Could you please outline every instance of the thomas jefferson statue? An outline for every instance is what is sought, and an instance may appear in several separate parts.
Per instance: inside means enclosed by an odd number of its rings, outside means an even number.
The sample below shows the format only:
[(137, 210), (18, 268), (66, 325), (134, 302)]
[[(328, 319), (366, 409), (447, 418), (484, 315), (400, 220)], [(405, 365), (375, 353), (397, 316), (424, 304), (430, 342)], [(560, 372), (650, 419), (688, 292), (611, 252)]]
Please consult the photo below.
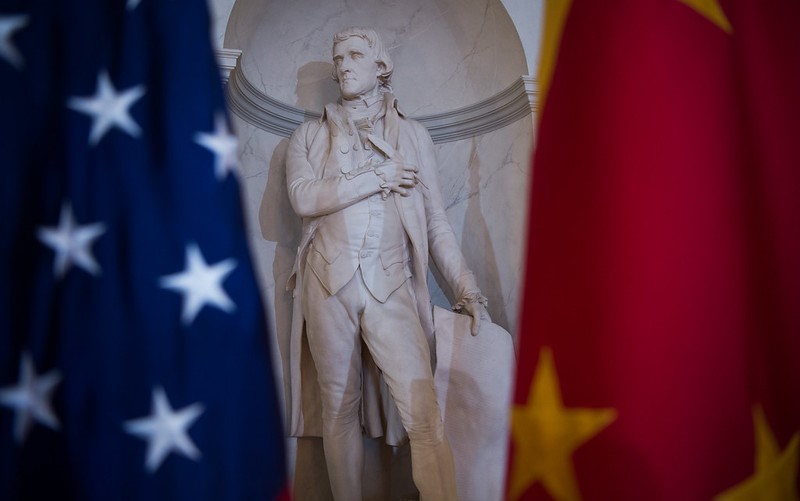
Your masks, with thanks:
[[(289, 404), (291, 434), (298, 436), (321, 435), (333, 496), (338, 501), (360, 500), (363, 464), (362, 426), (370, 436), (386, 436), (389, 443), (397, 443), (407, 434), (410, 443), (413, 480), (425, 501), (443, 501), (457, 499), (452, 456), (445, 434), (433, 383), (431, 349), (434, 333), (427, 279), (429, 256), (457, 298), (455, 309), (472, 316), (472, 332), (476, 335), (486, 302), (465, 262), (443, 208), (433, 144), (426, 128), (402, 115), (390, 86), (393, 65), (378, 35), (371, 29), (349, 28), (335, 35), (333, 42), (333, 75), (341, 91), (341, 101), (327, 105), (321, 118), (302, 124), (291, 137), (287, 155), (287, 182), (290, 202), (303, 221), (303, 234), (290, 284), (295, 296)], [(377, 385), (366, 380), (374, 374)]]

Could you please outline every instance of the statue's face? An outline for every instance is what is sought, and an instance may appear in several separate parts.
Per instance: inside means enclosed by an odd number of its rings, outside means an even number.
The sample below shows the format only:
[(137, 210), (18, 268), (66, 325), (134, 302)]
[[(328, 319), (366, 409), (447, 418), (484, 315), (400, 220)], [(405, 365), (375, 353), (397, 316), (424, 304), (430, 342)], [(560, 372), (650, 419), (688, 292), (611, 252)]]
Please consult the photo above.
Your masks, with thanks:
[(378, 77), (382, 71), (376, 61), (376, 53), (362, 37), (353, 36), (335, 44), (333, 50), (333, 60), (342, 98), (350, 99), (370, 93), (376, 89), (379, 83)]

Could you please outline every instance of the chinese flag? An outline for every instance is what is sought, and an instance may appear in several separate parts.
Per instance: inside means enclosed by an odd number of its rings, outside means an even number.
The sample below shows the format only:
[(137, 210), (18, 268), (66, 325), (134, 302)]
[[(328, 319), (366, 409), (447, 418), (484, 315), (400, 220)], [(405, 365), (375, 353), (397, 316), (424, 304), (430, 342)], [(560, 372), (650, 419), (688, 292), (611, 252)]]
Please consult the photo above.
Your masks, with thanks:
[(540, 80), (545, 96), (534, 161), (526, 277), (522, 314), (518, 372), (512, 414), (512, 442), (508, 481), (508, 499), (605, 500), (798, 500), (798, 442), (800, 438), (800, 2), (776, 0), (563, 0), (546, 2), (544, 52)]

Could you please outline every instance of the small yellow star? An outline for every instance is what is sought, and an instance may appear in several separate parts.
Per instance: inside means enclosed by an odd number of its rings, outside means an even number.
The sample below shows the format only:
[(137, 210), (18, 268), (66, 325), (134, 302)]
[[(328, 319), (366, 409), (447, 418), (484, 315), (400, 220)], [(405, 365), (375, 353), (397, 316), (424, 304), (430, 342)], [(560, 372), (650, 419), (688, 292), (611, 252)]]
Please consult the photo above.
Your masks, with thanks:
[(732, 27), (722, 8), (717, 0), (679, 0), (695, 10), (728, 34), (732, 33)]
[(714, 501), (796, 501), (800, 499), (796, 487), (796, 483), (798, 468), (798, 447), (800, 443), (800, 432), (795, 432), (784, 451), (780, 452), (779, 445), (766, 420), (763, 409), (759, 406), (755, 406), (753, 410), (756, 448), (755, 473), (744, 481), (725, 491), (716, 497)]
[(515, 449), (509, 489), (510, 500), (516, 500), (535, 482), (540, 481), (553, 498), (561, 501), (581, 499), (570, 456), (580, 446), (598, 433), (617, 417), (614, 409), (564, 408), (551, 352), (548, 348), (543, 348), (529, 392), (528, 401), (523, 405), (516, 405), (512, 411), (512, 435)]

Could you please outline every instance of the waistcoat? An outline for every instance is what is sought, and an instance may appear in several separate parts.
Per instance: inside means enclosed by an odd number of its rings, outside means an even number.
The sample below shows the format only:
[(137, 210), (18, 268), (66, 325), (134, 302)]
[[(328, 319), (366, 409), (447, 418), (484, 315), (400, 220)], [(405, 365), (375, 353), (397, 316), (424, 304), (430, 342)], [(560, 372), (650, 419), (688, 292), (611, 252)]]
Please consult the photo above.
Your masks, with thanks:
[[(396, 205), (392, 199), (395, 193), (383, 194), (377, 193), (326, 216), (319, 226), (312, 242), (307, 262), (328, 292), (333, 295), (351, 280), (359, 268), (367, 289), (378, 301), (383, 302), (411, 276), (409, 244)], [(377, 165), (385, 159), (380, 152), (373, 150), (366, 138), (369, 131), (383, 137), (383, 114), (378, 114), (372, 121), (359, 120), (355, 123), (339, 105), (339, 119), (331, 124), (331, 148), (338, 150), (337, 160), (338, 169), (325, 167), (324, 176), (347, 176), (354, 172), (364, 175), (375, 176), (373, 169), (364, 169), (364, 165)]]

